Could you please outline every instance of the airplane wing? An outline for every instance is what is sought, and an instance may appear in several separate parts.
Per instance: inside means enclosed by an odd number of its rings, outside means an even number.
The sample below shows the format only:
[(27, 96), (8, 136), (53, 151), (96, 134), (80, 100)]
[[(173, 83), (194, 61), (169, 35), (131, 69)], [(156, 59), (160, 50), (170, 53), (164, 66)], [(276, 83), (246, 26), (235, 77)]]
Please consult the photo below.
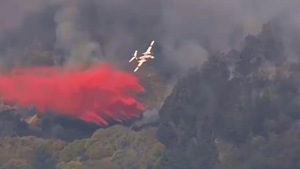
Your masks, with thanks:
[(134, 70), (135, 73), (145, 61), (146, 63), (146, 60), (144, 59), (140, 60), (139, 59), (138, 64), (137, 66)]
[(131, 62), (132, 62), (132, 61), (137, 58), (137, 50), (135, 50), (135, 51), (132, 58), (128, 61)]
[(151, 50), (153, 46), (154, 42), (153, 40), (148, 48), (143, 54), (151, 54)]

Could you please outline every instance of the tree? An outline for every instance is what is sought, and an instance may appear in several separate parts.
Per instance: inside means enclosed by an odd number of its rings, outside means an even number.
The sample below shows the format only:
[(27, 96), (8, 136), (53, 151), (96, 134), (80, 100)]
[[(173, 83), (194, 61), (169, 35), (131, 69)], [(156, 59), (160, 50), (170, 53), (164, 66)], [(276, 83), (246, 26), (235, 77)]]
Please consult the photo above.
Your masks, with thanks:
[(66, 162), (62, 162), (57, 164), (55, 169), (86, 169), (82, 163), (78, 161), (72, 161), (65, 163)]

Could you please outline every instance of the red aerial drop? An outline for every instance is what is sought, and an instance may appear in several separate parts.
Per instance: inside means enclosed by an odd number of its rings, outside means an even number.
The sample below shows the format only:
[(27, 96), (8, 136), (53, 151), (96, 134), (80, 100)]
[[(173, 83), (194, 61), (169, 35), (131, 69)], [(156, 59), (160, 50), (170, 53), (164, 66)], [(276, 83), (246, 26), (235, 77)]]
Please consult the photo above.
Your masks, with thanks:
[(131, 94), (144, 91), (137, 79), (131, 74), (115, 70), (107, 65), (99, 65), (84, 71), (75, 70), (71, 71), (60, 71), (59, 69), (51, 67), (41, 67), (17, 69), (7, 74), (0, 76), (0, 96), (6, 101), (17, 105), (21, 107), (26, 107), (32, 105), (36, 107), (39, 113), (52, 112), (63, 115), (70, 116), (89, 122), (95, 123), (102, 126), (108, 126), (110, 121), (114, 121), (123, 122), (134, 117), (138, 117), (143, 109), (142, 104), (135, 100)]

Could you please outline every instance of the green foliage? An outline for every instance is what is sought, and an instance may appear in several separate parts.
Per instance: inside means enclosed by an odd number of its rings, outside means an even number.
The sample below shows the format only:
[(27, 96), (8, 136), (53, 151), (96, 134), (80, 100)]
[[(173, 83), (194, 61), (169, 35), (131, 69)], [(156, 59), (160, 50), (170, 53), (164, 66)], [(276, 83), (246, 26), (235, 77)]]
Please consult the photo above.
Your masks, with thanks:
[(68, 162), (66, 161), (76, 160), (76, 158), (82, 156), (85, 151), (85, 150), (84, 146), (87, 140), (85, 139), (81, 140), (76, 140), (64, 147), (64, 149), (60, 152), (59, 157), (59, 161)]
[[(49, 169), (53, 166), (58, 155), (65, 145), (65, 143), (61, 141), (57, 140), (56, 141), (52, 140), (41, 139), (34, 137), (15, 137), (14, 138), (6, 137), (0, 139), (0, 151), (3, 152), (0, 156), (0, 164), (5, 164), (5, 166), (17, 165), (21, 167), (38, 168), (42, 167), (45, 169)], [(16, 158), (18, 160), (12, 160)]]
[(103, 158), (105, 159), (97, 160), (90, 160), (85, 163), (87, 169), (100, 169), (98, 168), (105, 169), (119, 169), (120, 167), (116, 164), (112, 162), (110, 158)]
[(156, 166), (164, 154), (165, 150), (164, 146), (155, 140), (155, 131), (150, 129), (137, 132), (135, 132), (127, 128), (120, 126), (114, 126), (105, 130), (101, 129), (95, 132), (91, 138), (91, 140), (87, 142), (86, 146), (86, 151), (85, 155), (92, 160), (100, 160), (111, 157), (111, 161), (122, 168), (128, 167), (134, 169), (145, 168), (148, 166)]
[(58, 163), (56, 167), (56, 169), (86, 169), (82, 163), (78, 161), (70, 161), (66, 163), (64, 162)]
[(31, 169), (33, 168), (32, 165), (29, 164), (28, 161), (21, 159), (11, 159), (5, 163), (2, 167), (4, 169)]
[(0, 156), (0, 164), (4, 164), (0, 167), (13, 167), (23, 169), (31, 168), (38, 169), (42, 168), (45, 169), (66, 169), (70, 168), (75, 169), (95, 168), (98, 164), (101, 168), (114, 169), (119, 168), (146, 169), (154, 168), (159, 165), (160, 161), (165, 154), (165, 147), (155, 139), (155, 130), (151, 129), (143, 130), (135, 132), (125, 127), (117, 125), (107, 129), (100, 129), (94, 133), (91, 138), (76, 140), (68, 144), (58, 140), (49, 140), (32, 137), (21, 137), (9, 138), (11, 137), (0, 138), (0, 151), (3, 152)]

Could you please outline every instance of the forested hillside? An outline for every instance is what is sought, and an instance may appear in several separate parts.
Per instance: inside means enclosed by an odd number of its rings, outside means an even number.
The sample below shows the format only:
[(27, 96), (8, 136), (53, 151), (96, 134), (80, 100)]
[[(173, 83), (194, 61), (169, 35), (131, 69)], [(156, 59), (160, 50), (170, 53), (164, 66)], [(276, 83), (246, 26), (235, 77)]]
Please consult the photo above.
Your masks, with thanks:
[[(29, 125), (23, 120), (21, 115), (28, 112), (16, 109), (3, 109), (0, 118), (1, 122), (0, 137), (0, 162), (1, 168), (8, 169), (283, 169), (300, 169), (300, 134), (300, 111), (299, 96), (300, 76), (299, 63), (289, 62), (282, 41), (278, 35), (276, 27), (267, 23), (259, 35), (248, 35), (245, 39), (241, 50), (233, 50), (225, 54), (217, 53), (210, 55), (207, 60), (202, 66), (191, 69), (187, 75), (179, 79), (172, 92), (165, 100), (159, 112), (159, 117), (156, 123), (133, 130), (129, 125), (113, 125), (107, 128), (100, 128), (96, 126), (82, 123), (43, 117), (36, 126)], [(153, 76), (148, 84), (152, 88), (151, 92), (155, 92), (155, 96), (147, 98), (141, 96), (141, 100), (147, 105), (159, 105), (154, 101), (163, 99), (159, 94), (163, 85), (154, 83), (159, 77)], [(147, 79), (140, 79), (144, 81), (147, 85)]]
[(289, 63), (284, 52), (284, 47), (271, 24), (266, 24), (260, 34), (256, 36), (250, 35), (245, 38), (244, 46), (241, 51), (231, 51), (225, 55), (212, 55), (201, 69), (191, 70), (187, 76), (181, 79), (175, 87), (172, 94), (167, 98), (160, 112), (161, 119), (157, 134), (158, 140), (168, 147), (168, 156), (161, 162), (162, 168), (209, 169), (213, 168), (236, 169), (277, 169), (281, 168), (292, 169), (299, 168), (299, 158), (300, 148), (298, 143), (300, 130), (299, 125), (300, 112), (299, 101), (299, 76), (298, 63)]

